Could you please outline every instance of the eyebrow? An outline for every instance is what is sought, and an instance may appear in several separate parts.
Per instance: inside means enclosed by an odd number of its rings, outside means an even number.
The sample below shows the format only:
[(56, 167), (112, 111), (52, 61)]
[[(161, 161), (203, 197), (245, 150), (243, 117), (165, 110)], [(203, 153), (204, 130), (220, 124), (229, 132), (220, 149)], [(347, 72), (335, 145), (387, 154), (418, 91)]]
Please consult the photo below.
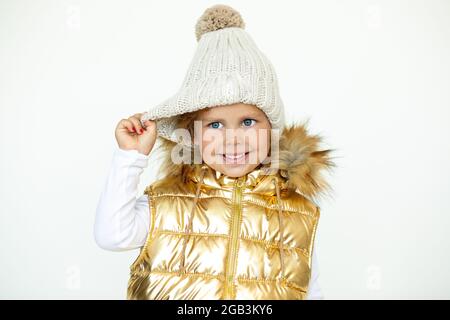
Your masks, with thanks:
[[(251, 113), (253, 114), (248, 114), (241, 117), (240, 116), (240, 120), (243, 120), (249, 118), (259, 118), (259, 115), (255, 113)], [(202, 120), (207, 122), (212, 121), (226, 122), (225, 119), (209, 117), (206, 118)]]

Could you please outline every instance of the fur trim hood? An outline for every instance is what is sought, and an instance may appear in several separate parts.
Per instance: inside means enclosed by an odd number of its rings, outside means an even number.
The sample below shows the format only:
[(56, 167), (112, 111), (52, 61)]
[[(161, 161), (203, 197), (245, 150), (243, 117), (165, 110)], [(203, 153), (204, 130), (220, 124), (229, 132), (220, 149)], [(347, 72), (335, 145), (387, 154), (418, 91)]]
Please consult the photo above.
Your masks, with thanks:
[[(332, 190), (324, 175), (325, 171), (329, 171), (336, 166), (330, 155), (335, 149), (320, 149), (320, 145), (323, 141), (322, 136), (309, 134), (307, 128), (307, 122), (302, 123), (294, 123), (283, 128), (280, 135), (278, 154), (273, 156), (272, 162), (262, 164), (255, 168), (270, 174), (275, 174), (283, 180), (282, 186), (292, 191), (297, 191), (314, 202)], [(161, 139), (159, 149), (161, 149), (163, 158), (160, 174), (164, 177), (172, 177), (176, 176), (180, 178), (186, 183), (193, 172), (197, 172), (205, 164), (175, 163), (171, 160), (171, 152), (176, 143), (165, 139)], [(271, 167), (272, 163), (276, 165)]]

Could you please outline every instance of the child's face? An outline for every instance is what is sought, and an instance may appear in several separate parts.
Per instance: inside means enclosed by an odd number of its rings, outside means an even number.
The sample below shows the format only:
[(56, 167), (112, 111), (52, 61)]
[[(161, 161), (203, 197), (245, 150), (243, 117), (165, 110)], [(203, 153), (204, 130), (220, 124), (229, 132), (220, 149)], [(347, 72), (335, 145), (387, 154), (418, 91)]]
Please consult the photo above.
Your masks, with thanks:
[(218, 106), (202, 110), (198, 113), (194, 130), (194, 139), (197, 144), (200, 144), (200, 149), (203, 161), (215, 170), (231, 177), (240, 177), (251, 171), (261, 163), (268, 155), (270, 147), (270, 133), (271, 125), (264, 112), (257, 107), (249, 104), (238, 103), (232, 105)]

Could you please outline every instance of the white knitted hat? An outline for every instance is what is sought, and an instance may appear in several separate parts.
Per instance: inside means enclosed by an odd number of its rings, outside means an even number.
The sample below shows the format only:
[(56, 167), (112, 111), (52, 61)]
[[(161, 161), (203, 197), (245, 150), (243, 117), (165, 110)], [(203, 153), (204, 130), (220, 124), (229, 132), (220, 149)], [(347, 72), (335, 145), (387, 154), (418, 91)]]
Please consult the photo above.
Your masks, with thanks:
[(245, 25), (239, 12), (228, 6), (219, 4), (208, 8), (198, 20), (196, 27), (196, 35), (198, 42), (198, 46), (181, 87), (176, 94), (143, 114), (141, 118), (142, 123), (148, 120), (155, 120), (157, 135), (175, 142), (180, 142), (175, 133), (177, 119), (178, 115), (199, 110), (208, 107), (227, 105), (237, 103), (253, 104), (265, 112), (273, 128), (283, 128), (285, 119), (283, 103), (279, 94), (277, 77), (273, 66), (267, 58), (258, 48), (250, 36), (244, 29)]

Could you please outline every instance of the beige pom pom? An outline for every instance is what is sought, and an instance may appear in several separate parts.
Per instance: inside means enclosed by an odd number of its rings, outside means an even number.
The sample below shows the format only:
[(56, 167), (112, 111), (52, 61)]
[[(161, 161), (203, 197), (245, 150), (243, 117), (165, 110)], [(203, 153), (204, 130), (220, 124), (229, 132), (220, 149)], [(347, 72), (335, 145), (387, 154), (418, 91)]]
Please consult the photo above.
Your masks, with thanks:
[(230, 27), (239, 27), (243, 29), (245, 28), (245, 24), (239, 12), (229, 6), (221, 4), (218, 4), (206, 9), (202, 16), (199, 18), (195, 27), (195, 30), (197, 41), (200, 39), (203, 34), (225, 28)]

